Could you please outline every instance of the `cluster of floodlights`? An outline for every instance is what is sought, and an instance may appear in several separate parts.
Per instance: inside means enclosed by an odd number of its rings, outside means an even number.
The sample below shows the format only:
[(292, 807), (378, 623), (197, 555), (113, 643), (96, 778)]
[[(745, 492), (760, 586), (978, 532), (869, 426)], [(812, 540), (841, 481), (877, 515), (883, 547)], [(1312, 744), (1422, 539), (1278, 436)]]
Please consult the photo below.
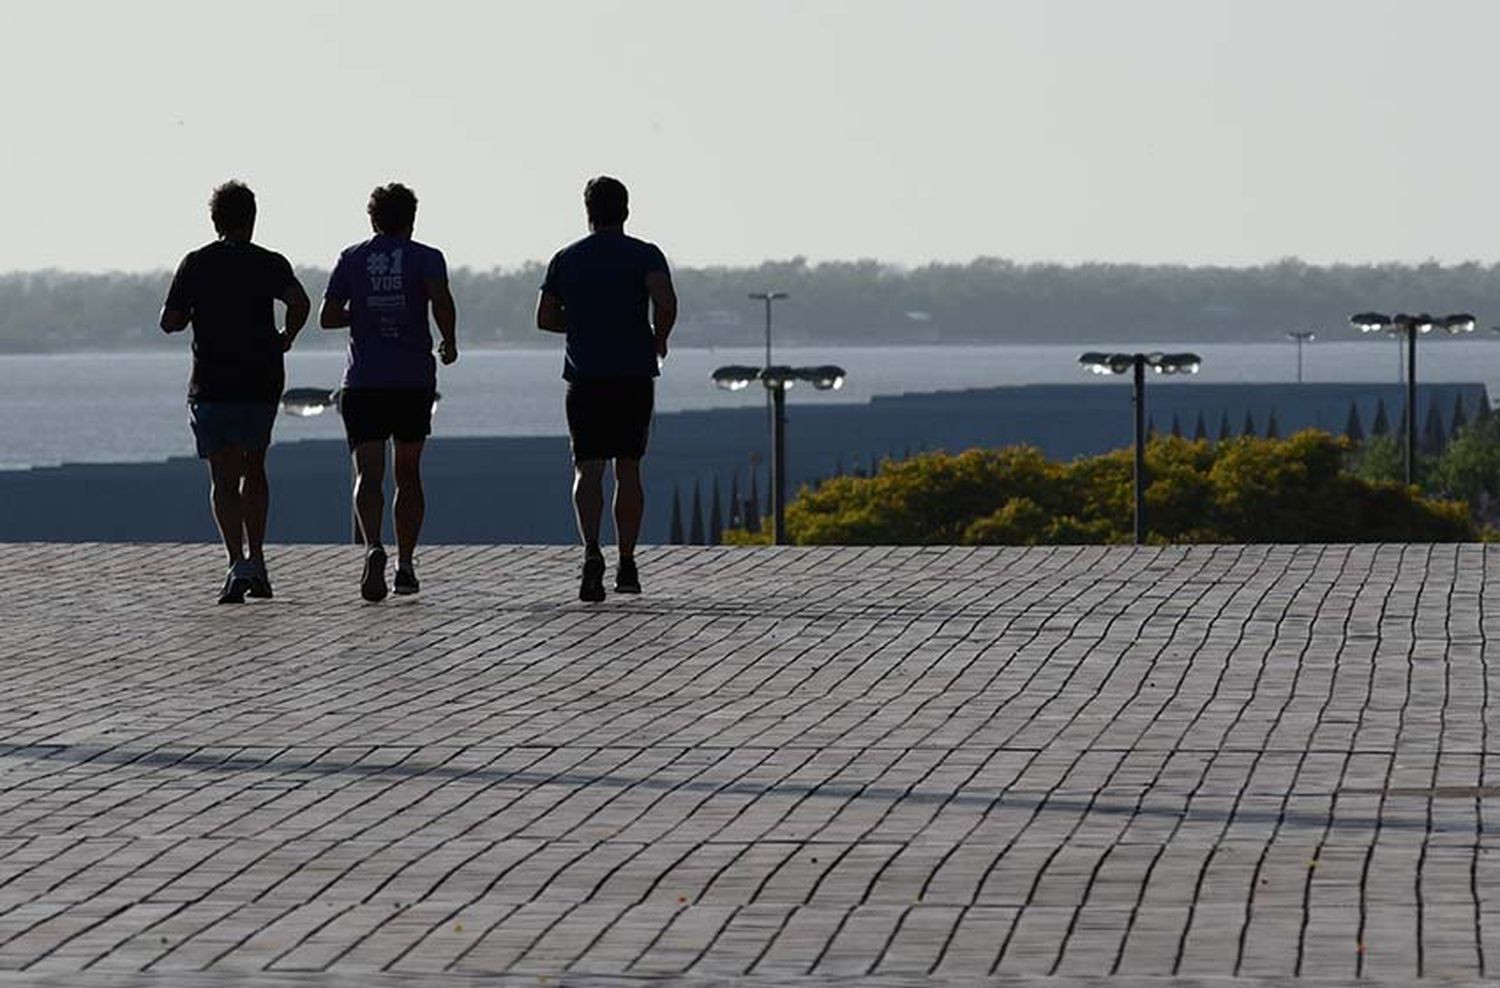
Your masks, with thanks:
[(1147, 354), (1088, 352), (1079, 356), (1079, 363), (1088, 371), (1101, 375), (1124, 374), (1134, 369), (1137, 359), (1141, 359), (1146, 367), (1159, 374), (1169, 375), (1178, 374), (1195, 374), (1200, 370), (1202, 361), (1198, 355), (1191, 353), (1167, 353), (1155, 352)]
[(844, 385), (846, 374), (843, 368), (833, 365), (822, 365), (803, 367), (776, 365), (761, 367), (742, 365), (731, 365), (718, 368), (713, 372), (712, 379), (718, 387), (732, 391), (742, 390), (755, 381), (760, 381), (768, 389), (783, 390), (791, 388), (799, 381), (810, 383), (817, 390), (838, 390)]
[(1441, 329), (1453, 334), (1474, 332), (1476, 320), (1472, 314), (1460, 313), (1437, 317), (1426, 313), (1414, 314), (1401, 313), (1391, 316), (1377, 312), (1364, 312), (1352, 316), (1349, 321), (1363, 332), (1415, 333), (1426, 334), (1436, 329)]

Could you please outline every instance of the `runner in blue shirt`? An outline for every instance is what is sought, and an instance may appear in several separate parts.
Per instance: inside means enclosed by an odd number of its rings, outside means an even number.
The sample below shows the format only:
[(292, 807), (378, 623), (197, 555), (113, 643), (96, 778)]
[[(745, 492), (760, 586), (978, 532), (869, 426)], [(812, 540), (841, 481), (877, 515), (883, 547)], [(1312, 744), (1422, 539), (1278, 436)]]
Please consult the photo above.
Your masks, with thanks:
[(603, 503), (603, 475), (607, 464), (613, 461), (615, 478), (614, 516), (619, 556), (615, 584), (616, 593), (640, 593), (641, 587), (634, 553), (644, 509), (639, 463), (645, 454), (654, 402), (654, 383), (678, 310), (667, 261), (657, 246), (624, 234), (629, 192), (619, 180), (603, 175), (588, 182), (583, 195), (591, 234), (558, 252), (549, 264), (539, 297), (536, 318), (539, 329), (567, 335), (563, 375), (567, 383), (566, 410), (575, 469), (573, 497), (578, 526), (585, 548), (579, 595), (584, 601), (603, 601), (605, 563), (599, 541)]
[(419, 459), (430, 431), (436, 392), (436, 365), (428, 319), (429, 308), (441, 336), (437, 354), (446, 366), (457, 360), (455, 304), (449, 289), (445, 260), (440, 251), (411, 239), (418, 200), (408, 187), (394, 183), (374, 189), (367, 208), (375, 236), (344, 250), (331, 273), (319, 320), (324, 329), (350, 328), (348, 355), (339, 404), (356, 470), (355, 501), (365, 552), (360, 595), (372, 602), (384, 599), (388, 591), (385, 575), (387, 557), (382, 543), (385, 441), (394, 440), (395, 519), (398, 559), (393, 591), (412, 595), (420, 589), (413, 558), (425, 511)]

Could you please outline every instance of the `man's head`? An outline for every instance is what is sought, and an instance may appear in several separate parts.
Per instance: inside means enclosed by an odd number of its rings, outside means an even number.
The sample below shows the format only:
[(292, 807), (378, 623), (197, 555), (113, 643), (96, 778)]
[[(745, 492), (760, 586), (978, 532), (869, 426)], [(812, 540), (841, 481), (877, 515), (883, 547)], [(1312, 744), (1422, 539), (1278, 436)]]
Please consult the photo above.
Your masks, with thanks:
[(628, 217), (628, 193), (624, 184), (611, 176), (598, 176), (588, 181), (584, 191), (584, 200), (590, 228), (597, 228), (622, 226)]
[(256, 215), (256, 202), (254, 192), (242, 182), (231, 180), (214, 189), (209, 202), (211, 219), (216, 231), (221, 237), (248, 239), (253, 231)]
[(413, 229), (417, 206), (417, 198), (411, 189), (400, 183), (392, 183), (376, 187), (371, 193), (367, 208), (373, 229), (378, 233), (390, 235), (409, 235)]

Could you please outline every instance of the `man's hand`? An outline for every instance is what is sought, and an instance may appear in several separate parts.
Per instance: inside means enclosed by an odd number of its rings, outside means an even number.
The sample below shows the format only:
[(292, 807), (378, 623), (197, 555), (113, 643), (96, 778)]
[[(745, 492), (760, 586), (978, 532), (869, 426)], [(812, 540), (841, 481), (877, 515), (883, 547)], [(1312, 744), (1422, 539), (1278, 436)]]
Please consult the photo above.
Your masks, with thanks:
[(668, 352), (668, 339), (666, 334), (657, 332), (654, 336), (655, 348), (657, 356), (661, 359), (665, 359)]
[(281, 348), (282, 353), (286, 353), (290, 351), (296, 338), (296, 334), (284, 329), (278, 333), (278, 338)]
[(444, 339), (440, 343), (438, 349), (439, 357), (443, 365), (450, 365), (456, 362), (458, 358), (458, 351), (455, 340)]

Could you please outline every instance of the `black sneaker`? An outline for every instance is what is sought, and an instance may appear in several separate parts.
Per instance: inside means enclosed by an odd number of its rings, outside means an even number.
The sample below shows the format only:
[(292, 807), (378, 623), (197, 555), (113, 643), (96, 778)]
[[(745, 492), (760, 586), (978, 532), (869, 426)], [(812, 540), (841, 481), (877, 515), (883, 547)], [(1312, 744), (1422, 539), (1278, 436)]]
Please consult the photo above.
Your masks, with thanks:
[(217, 602), (221, 604), (242, 604), (251, 586), (251, 582), (246, 565), (242, 561), (231, 566), (226, 576), (225, 581)]
[(641, 587), (638, 570), (634, 558), (623, 558), (618, 562), (614, 589), (616, 593), (637, 594), (641, 593)]
[(256, 562), (252, 561), (251, 566), (253, 571), (249, 578), (249, 586), (247, 592), (248, 597), (258, 599), (271, 599), (273, 595), (273, 590), (264, 561)]
[(603, 580), (605, 569), (605, 563), (603, 557), (586, 557), (582, 568), (579, 592), (579, 600), (587, 602), (599, 602), (604, 600), (606, 595)]
[(415, 574), (414, 570), (398, 568), (394, 576), (393, 591), (396, 595), (416, 595), (420, 589), (420, 582)]
[(385, 577), (385, 570), (387, 559), (386, 553), (382, 547), (374, 546), (367, 551), (365, 559), (360, 587), (361, 596), (368, 602), (378, 602), (387, 597), (388, 589)]

